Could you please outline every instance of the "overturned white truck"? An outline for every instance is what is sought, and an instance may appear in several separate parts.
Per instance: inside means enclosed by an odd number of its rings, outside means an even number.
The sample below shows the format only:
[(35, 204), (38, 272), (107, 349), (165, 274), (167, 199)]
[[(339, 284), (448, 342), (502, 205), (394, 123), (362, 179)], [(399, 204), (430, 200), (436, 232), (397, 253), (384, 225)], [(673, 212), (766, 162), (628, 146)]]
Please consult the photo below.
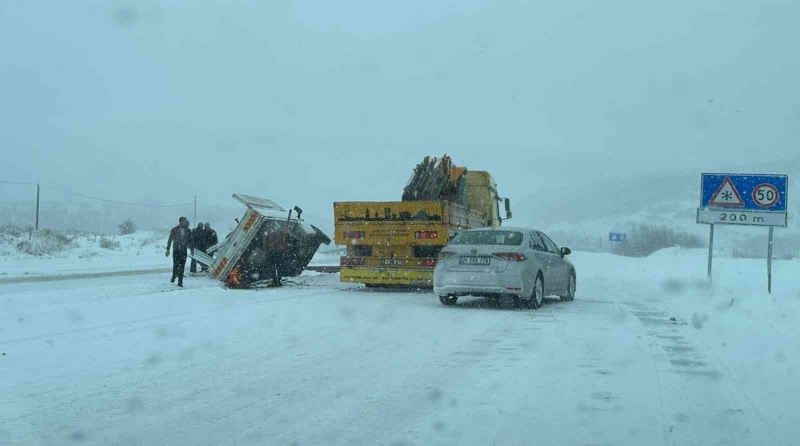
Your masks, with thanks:
[(291, 210), (287, 211), (272, 201), (267, 199), (241, 194), (233, 194), (234, 198), (246, 206), (247, 210), (235, 229), (226, 238), (205, 252), (195, 251), (192, 258), (209, 267), (209, 276), (222, 281), (230, 288), (244, 288), (264, 284), (280, 285), (281, 277), (294, 277), (300, 275), (307, 266), (321, 244), (330, 245), (331, 239), (315, 226), (304, 223), (301, 218), (302, 210), (296, 206)]

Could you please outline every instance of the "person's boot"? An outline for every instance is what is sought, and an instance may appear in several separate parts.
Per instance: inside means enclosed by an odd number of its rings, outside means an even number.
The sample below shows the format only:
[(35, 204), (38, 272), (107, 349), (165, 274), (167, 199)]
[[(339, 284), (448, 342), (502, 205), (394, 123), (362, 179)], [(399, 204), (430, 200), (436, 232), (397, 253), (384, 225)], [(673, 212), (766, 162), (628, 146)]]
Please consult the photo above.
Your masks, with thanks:
[(183, 278), (181, 277), (182, 278), (178, 278), (178, 282), (177, 286), (179, 287), (183, 287)]
[(173, 274), (170, 281), (172, 283), (174, 283), (176, 278), (175, 274), (173, 272)]

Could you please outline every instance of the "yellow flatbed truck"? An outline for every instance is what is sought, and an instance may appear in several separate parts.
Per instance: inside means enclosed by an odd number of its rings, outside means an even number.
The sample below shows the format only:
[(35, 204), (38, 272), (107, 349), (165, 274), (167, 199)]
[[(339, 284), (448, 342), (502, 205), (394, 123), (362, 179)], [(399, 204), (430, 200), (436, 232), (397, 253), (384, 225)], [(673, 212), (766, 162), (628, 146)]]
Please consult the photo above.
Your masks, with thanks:
[[(361, 283), (371, 286), (397, 285), (424, 288), (432, 287), (433, 271), (439, 251), (458, 231), (476, 227), (499, 226), (502, 221), (499, 212), (499, 198), (494, 181), (489, 173), (481, 171), (469, 171), (462, 167), (453, 166), (446, 154), (443, 158), (428, 157), (415, 168), (414, 174), (405, 189), (402, 201), (378, 202), (334, 202), (335, 244), (347, 246), (346, 255), (340, 258), (340, 278), (342, 282)], [(506, 219), (511, 217), (509, 200), (505, 199)]]

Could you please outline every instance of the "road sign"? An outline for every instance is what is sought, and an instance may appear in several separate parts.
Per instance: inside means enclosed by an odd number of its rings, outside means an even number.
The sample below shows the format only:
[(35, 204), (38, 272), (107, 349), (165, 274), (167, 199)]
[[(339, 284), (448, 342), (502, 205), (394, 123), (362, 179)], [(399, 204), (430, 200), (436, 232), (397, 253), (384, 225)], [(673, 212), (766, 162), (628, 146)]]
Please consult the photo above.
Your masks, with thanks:
[(614, 242), (625, 242), (627, 237), (627, 233), (618, 233), (610, 232), (609, 235), (609, 241)]
[(709, 224), (708, 280), (712, 277), (714, 229), (715, 224), (725, 224), (759, 226), (769, 226), (767, 257), (767, 287), (770, 294), (772, 286), (772, 263), (773, 231), (774, 227), (786, 227), (788, 223), (787, 202), (788, 177), (784, 175), (736, 174), (718, 174), (702, 173), (701, 178), (701, 200), (696, 219), (697, 223)]
[(783, 175), (735, 174), (701, 174), (701, 203), (697, 213), (697, 222), (708, 224), (724, 224), (762, 226), (787, 226), (788, 221), (787, 210), (787, 195), (788, 177)]

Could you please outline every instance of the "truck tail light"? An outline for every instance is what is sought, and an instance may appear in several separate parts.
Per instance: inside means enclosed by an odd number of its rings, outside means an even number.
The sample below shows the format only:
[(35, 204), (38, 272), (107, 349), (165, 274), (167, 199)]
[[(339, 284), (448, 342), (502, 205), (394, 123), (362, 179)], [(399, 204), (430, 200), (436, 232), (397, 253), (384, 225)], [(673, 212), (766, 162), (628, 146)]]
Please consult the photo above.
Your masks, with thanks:
[(423, 268), (434, 268), (436, 264), (436, 259), (424, 259), (419, 262), (419, 266)]
[(416, 231), (414, 235), (415, 240), (416, 239), (434, 239), (438, 238), (438, 231)]
[(365, 237), (365, 232), (363, 231), (344, 231), (343, 236), (344, 234), (344, 238), (355, 239), (364, 239)]
[(506, 260), (511, 261), (521, 262), (527, 260), (527, 258), (524, 254), (516, 252), (501, 252), (491, 254), (496, 257), (502, 258)]
[(437, 256), (439, 260), (440, 259), (445, 259), (454, 255), (456, 254), (454, 252), (446, 251), (440, 251)]
[(362, 266), (366, 264), (366, 259), (362, 257), (348, 257), (344, 256), (340, 258), (340, 266), (344, 267), (353, 266)]

